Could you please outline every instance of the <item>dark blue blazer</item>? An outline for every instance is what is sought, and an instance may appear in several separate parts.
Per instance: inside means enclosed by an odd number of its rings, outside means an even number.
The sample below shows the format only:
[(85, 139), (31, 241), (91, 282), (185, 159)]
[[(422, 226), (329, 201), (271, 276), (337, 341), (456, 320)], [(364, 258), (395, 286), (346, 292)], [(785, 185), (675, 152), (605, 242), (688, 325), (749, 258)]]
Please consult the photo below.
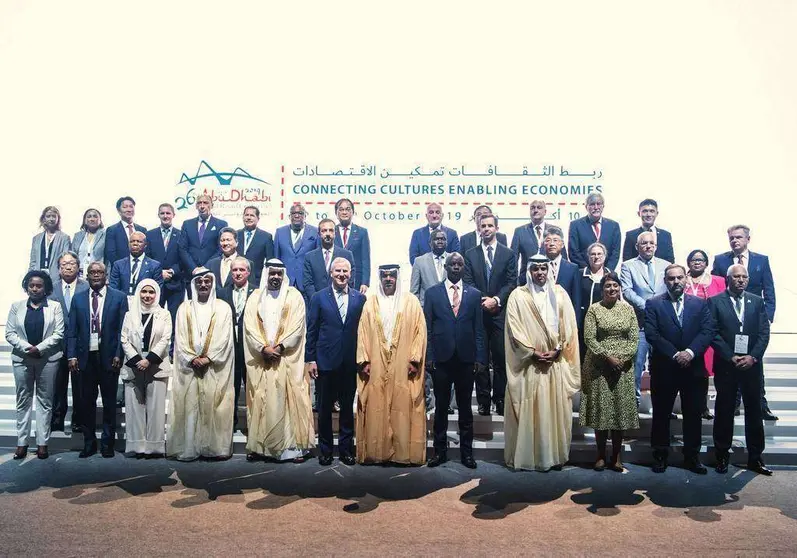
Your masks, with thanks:
[[(518, 268), (518, 285), (526, 285), (526, 271), (529, 258), (535, 255), (544, 253), (543, 247), (538, 244), (536, 235), (532, 229), (531, 223), (527, 223), (516, 228), (513, 234), (511, 245), (512, 250), (520, 256), (520, 262)], [(561, 253), (563, 260), (568, 260), (567, 250), (564, 246)], [(543, 235), (551, 225), (543, 223)]]
[[(355, 224), (351, 224), (345, 248), (353, 254), (355, 270), (354, 271), (354, 285), (357, 290), (363, 285), (370, 286), (371, 267), (370, 258), (370, 242), (368, 232), (365, 228)], [(336, 225), (336, 234), (334, 242), (336, 246), (343, 247), (342, 240)]]
[(581, 314), (581, 280), (582, 274), (576, 265), (562, 258), (560, 261), (556, 284), (560, 285), (568, 294), (576, 314), (577, 322), (580, 327), (583, 317)]
[(185, 278), (188, 279), (195, 268), (205, 266), (210, 259), (220, 254), (219, 239), (220, 230), (229, 225), (226, 221), (211, 215), (208, 220), (202, 242), (199, 241), (198, 227), (199, 223), (198, 216), (183, 222), (180, 238), (180, 256)]
[[(218, 289), (229, 287), (233, 284), (232, 279), (232, 273), (228, 273), (227, 280), (222, 286), (221, 281), (221, 256), (216, 256), (207, 262), (206, 266), (214, 275), (216, 283)], [(249, 283), (254, 283), (254, 279), (250, 273)], [(254, 269), (253, 263), (250, 259), (250, 268)], [(259, 286), (259, 282), (255, 284)]]
[(256, 227), (248, 250), (244, 254), (245, 240), (245, 229), (239, 230), (237, 234), (238, 245), (237, 250), (238, 254), (246, 257), (252, 263), (251, 280), (255, 285), (259, 285), (261, 276), (265, 261), (274, 257), (274, 242), (271, 234)]
[(459, 311), (455, 317), (449, 300), (445, 281), (435, 285), (426, 290), (424, 308), (428, 335), (427, 352), (427, 362), (446, 362), (457, 356), (461, 362), (487, 364), (484, 323), (481, 307), (481, 292), (474, 287), (463, 284)]
[[(129, 256), (129, 241), (126, 232), (120, 221), (107, 227), (105, 235), (105, 245), (104, 258), (106, 266), (110, 268), (117, 260), (122, 259)], [(135, 231), (146, 233), (148, 231), (142, 226), (134, 224)]]
[[(650, 369), (653, 374), (659, 372), (668, 373), (688, 372), (700, 377), (705, 375), (704, 353), (715, 337), (716, 327), (707, 302), (699, 297), (684, 294), (683, 326), (679, 325), (673, 305), (667, 292), (647, 300), (645, 308), (645, 339), (653, 349), (650, 358)], [(687, 369), (682, 369), (673, 358), (676, 353), (688, 349), (694, 353), (694, 358)]]
[[(306, 302), (309, 305), (314, 294), (319, 291), (330, 286), (330, 277), (324, 265), (323, 248), (317, 248), (307, 253), (304, 260), (303, 271), (303, 281), (304, 294)], [(342, 257), (349, 261), (352, 267), (349, 283), (350, 287), (354, 288), (354, 280), (355, 266), (352, 252), (334, 245), (332, 255), (332, 259)]]
[(740, 333), (748, 336), (748, 354), (752, 356), (758, 361), (753, 367), (757, 373), (762, 370), (764, 354), (770, 340), (770, 324), (767, 318), (764, 301), (761, 297), (747, 292), (743, 293), (745, 301), (744, 316), (741, 333), (739, 329), (739, 322), (730, 296), (727, 290), (722, 293), (709, 298), (708, 303), (713, 318), (717, 326), (717, 332), (712, 344), (714, 350), (714, 372), (735, 372), (736, 368), (731, 359), (735, 356), (735, 336)]
[[(467, 251), (477, 246), (479, 241), (475, 231), (464, 234), (460, 239), (460, 254), (464, 256)], [(496, 235), (497, 242), (505, 246), (509, 246), (507, 236), (501, 232), (497, 232)]]
[[(588, 216), (571, 221), (569, 228), (568, 242), (569, 260), (580, 268), (584, 268), (588, 266), (587, 248), (597, 240), (590, 220)], [(612, 271), (616, 270), (621, 258), (621, 231), (618, 223), (610, 219), (602, 218), (601, 225), (601, 232), (599, 241), (607, 247), (607, 254), (605, 267)]]
[[(749, 283), (746, 291), (763, 298), (765, 303), (767, 316), (770, 322), (774, 322), (776, 306), (776, 299), (773, 276), (767, 256), (758, 253), (748, 252), (750, 260), (747, 266), (749, 278)], [(711, 274), (725, 278), (729, 267), (734, 263), (733, 252), (726, 252), (716, 256), (713, 263)]]
[[(129, 294), (129, 290), (131, 278), (131, 268), (129, 255), (121, 259), (117, 260), (112, 266), (110, 275), (109, 286), (126, 294)], [(162, 270), (160, 263), (155, 260), (144, 255), (140, 263), (140, 269), (138, 273), (138, 281), (148, 278), (155, 280), (162, 289), (163, 285)]]
[(327, 373), (342, 366), (353, 374), (356, 370), (356, 355), (359, 323), (366, 297), (353, 288), (349, 288), (348, 305), (345, 324), (342, 322), (332, 287), (328, 287), (313, 294), (307, 316), (308, 321), (305, 354), (305, 362), (316, 362), (320, 374)]
[(161, 226), (150, 230), (146, 233), (147, 239), (146, 256), (155, 260), (160, 263), (162, 269), (171, 269), (174, 273), (173, 278), (163, 284), (163, 288), (172, 291), (183, 289), (182, 278), (182, 271), (180, 259), (180, 237), (183, 232), (172, 225), (171, 237), (168, 248), (164, 248)]
[[(431, 252), (430, 239), (430, 231), (428, 225), (414, 230), (411, 239), (409, 250), (409, 259), (411, 264), (414, 264), (415, 259), (421, 255)], [(446, 252), (451, 253), (460, 251), (460, 242), (457, 232), (451, 228), (440, 225), (440, 229), (446, 233), (447, 237), (447, 245)]]
[[(111, 288), (107, 288), (104, 302), (100, 334), (99, 354), (101, 365), (106, 369), (110, 369), (114, 357), (122, 357), (121, 332), (123, 319), (128, 310), (127, 297), (125, 293)], [(89, 353), (91, 308), (90, 299), (91, 289), (80, 293), (73, 298), (66, 334), (67, 340), (67, 348), (66, 355), (68, 359), (77, 358), (80, 370), (86, 370)]]
[[(657, 246), (654, 256), (674, 264), (675, 259), (671, 233), (656, 226)], [(622, 261), (633, 259), (639, 255), (636, 246), (637, 238), (644, 230), (640, 227), (626, 232), (622, 256)]]
[(317, 230), (315, 226), (305, 224), (305, 229), (303, 233), (302, 240), (298, 250), (295, 250), (291, 241), (291, 229), (290, 225), (286, 225), (277, 229), (274, 238), (274, 256), (282, 261), (285, 266), (290, 285), (303, 292), (303, 279), (304, 259), (306, 254), (321, 245)]

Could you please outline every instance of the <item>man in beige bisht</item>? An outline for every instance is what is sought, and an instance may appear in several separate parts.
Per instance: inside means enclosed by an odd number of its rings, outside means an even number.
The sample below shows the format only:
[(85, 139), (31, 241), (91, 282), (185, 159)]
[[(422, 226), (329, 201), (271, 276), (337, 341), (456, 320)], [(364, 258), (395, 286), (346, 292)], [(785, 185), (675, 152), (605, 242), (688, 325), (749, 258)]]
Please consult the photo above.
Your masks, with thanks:
[(393, 462), (407, 464), (421, 464), (425, 462), (426, 448), (426, 423), (424, 389), (424, 365), (427, 335), (424, 315), (418, 299), (410, 293), (402, 294), (398, 265), (379, 266), (379, 287), (376, 294), (369, 297), (364, 306), (358, 330), (357, 362), (358, 366), (358, 398), (356, 428), (358, 463)]
[(181, 304), (176, 315), (173, 380), (167, 442), (167, 453), (171, 457), (187, 461), (200, 457), (226, 459), (232, 455), (232, 434), (234, 403), (233, 380), (233, 331), (231, 310), (226, 302), (215, 299), (215, 279), (211, 271), (205, 268), (197, 268), (191, 276), (192, 299)]
[(304, 299), (301, 293), (287, 282), (285, 265), (279, 259), (268, 259), (262, 273), (260, 287), (249, 296), (244, 314), (245, 345), (244, 352), (247, 369), (247, 380), (246, 384), (248, 421), (247, 459), (251, 461), (264, 458), (304, 462), (315, 442), (312, 411), (307, 380), (304, 371), (306, 317)]
[(572, 397), (580, 388), (580, 369), (577, 325), (574, 310), (567, 293), (560, 286), (548, 281), (548, 261), (545, 255), (535, 255), (529, 259), (526, 285), (513, 291), (507, 302), (505, 333), (507, 376), (505, 425), (505, 460), (508, 466), (518, 469), (548, 470), (552, 468), (558, 470), (568, 460), (572, 433)]

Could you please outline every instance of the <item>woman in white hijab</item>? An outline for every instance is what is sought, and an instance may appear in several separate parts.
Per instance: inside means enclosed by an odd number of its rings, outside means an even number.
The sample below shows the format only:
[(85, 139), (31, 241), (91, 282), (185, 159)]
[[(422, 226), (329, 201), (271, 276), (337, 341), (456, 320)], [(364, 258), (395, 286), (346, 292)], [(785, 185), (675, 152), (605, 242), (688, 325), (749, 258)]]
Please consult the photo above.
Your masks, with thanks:
[(160, 288), (153, 279), (143, 279), (138, 284), (128, 312), (123, 321), (121, 340), (126, 360), (120, 372), (124, 383), (126, 423), (126, 450), (131, 457), (162, 457), (165, 453), (165, 408), (168, 380), (171, 374), (171, 367), (168, 357), (168, 352), (171, 341), (172, 323), (170, 312), (159, 306)]

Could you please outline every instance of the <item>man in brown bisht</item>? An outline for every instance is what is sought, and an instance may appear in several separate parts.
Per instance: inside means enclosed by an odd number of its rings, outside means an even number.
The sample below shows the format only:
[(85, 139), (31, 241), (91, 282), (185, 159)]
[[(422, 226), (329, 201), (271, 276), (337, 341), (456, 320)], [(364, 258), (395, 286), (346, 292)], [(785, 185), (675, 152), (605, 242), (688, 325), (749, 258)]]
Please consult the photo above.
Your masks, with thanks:
[(425, 318), (419, 300), (410, 293), (402, 293), (398, 264), (379, 266), (379, 286), (375, 295), (368, 296), (359, 325), (357, 358), (358, 370), (358, 400), (356, 425), (357, 447), (357, 462), (362, 463), (394, 462), (404, 464), (424, 464), (426, 452), (426, 423), (424, 389), (424, 364), (427, 341)]

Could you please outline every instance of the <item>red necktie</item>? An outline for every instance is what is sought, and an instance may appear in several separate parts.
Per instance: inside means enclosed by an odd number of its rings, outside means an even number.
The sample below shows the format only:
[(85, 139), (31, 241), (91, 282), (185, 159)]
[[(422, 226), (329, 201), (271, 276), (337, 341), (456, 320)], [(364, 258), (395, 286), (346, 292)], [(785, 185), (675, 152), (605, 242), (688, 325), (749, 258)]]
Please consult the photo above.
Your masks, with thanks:
[(597, 221), (593, 223), (593, 228), (596, 238), (596, 239), (600, 239), (600, 232), (601, 228), (600, 221)]
[(458, 285), (452, 285), (450, 289), (453, 289), (453, 293), (452, 300), (453, 298), (452, 308), (454, 315), (457, 316), (459, 311), (460, 303), (460, 297), (458, 291), (459, 288)]
[(349, 227), (345, 226), (343, 228), (343, 247), (346, 247), (348, 239), (348, 228)]

